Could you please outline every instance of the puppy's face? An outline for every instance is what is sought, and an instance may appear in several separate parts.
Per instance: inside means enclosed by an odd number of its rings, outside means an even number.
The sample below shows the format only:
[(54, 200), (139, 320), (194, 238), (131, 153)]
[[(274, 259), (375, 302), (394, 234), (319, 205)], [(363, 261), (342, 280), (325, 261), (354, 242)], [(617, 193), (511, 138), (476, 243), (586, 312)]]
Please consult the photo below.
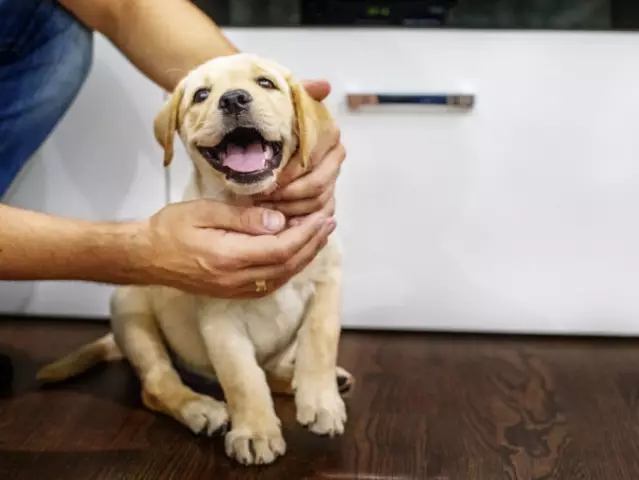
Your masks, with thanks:
[(251, 195), (269, 190), (276, 185), (278, 175), (298, 149), (300, 161), (306, 162), (320, 130), (329, 126), (330, 118), (323, 105), (313, 100), (287, 70), (275, 62), (247, 54), (237, 54), (208, 61), (192, 71), (183, 79), (158, 115), (155, 122), (155, 136), (165, 149), (165, 166), (170, 163), (173, 151), (173, 137), (177, 130), (197, 169), (204, 179), (214, 177), (227, 189), (237, 195)]

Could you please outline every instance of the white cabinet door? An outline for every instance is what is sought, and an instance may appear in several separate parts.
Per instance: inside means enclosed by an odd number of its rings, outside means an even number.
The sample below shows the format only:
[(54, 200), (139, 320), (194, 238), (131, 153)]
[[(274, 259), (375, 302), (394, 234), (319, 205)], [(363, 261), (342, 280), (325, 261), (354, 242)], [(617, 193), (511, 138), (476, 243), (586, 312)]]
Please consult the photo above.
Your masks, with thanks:
[[(272, 57), (289, 66), (300, 78), (327, 77), (334, 87), (328, 103), (338, 119), (349, 155), (338, 189), (339, 231), (345, 245), (344, 324), (358, 327), (492, 331), (639, 334), (639, 228), (635, 222), (639, 193), (639, 140), (632, 120), (639, 106), (639, 36), (619, 33), (500, 33), (390, 29), (228, 29), (229, 36), (240, 48)], [(163, 93), (132, 67), (113, 47), (98, 37), (94, 70), (77, 103), (21, 176), (9, 199), (11, 203), (57, 214), (105, 220), (135, 218), (153, 213), (163, 204), (165, 191), (160, 152), (152, 137), (152, 121), (163, 100)], [(49, 282), (0, 285), (0, 311), (50, 315), (100, 316), (106, 314), (109, 286)], [(477, 102), (473, 111), (444, 113), (422, 108), (411, 111), (381, 108), (351, 114), (344, 106), (345, 93), (475, 93)], [(181, 148), (171, 173), (170, 197), (179, 198), (190, 167)]]
[[(145, 217), (153, 213), (163, 205), (166, 191), (161, 151), (152, 134), (152, 121), (163, 101), (163, 92), (140, 73), (105, 39), (96, 35), (94, 64), (91, 73), (76, 102), (48, 140), (34, 156), (11, 189), (5, 201), (22, 207), (64, 216), (97, 220), (122, 220)], [(108, 314), (108, 298), (111, 288), (103, 285), (71, 282), (27, 282), (23, 283), (0, 283), (0, 312), (32, 314), (99, 317)]]
[[(345, 244), (344, 324), (357, 327), (490, 331), (639, 334), (639, 138), (634, 120), (639, 109), (639, 35), (618, 33), (515, 33), (394, 29), (227, 29), (228, 35), (242, 50), (267, 55), (289, 66), (299, 78), (328, 77), (334, 88), (328, 103), (340, 122), (348, 155), (338, 189), (339, 233)], [(385, 108), (351, 113), (344, 106), (345, 93), (475, 93), (477, 106), (470, 112), (440, 113), (426, 107), (409, 111)], [(179, 196), (189, 163), (180, 160), (172, 172), (172, 196)]]

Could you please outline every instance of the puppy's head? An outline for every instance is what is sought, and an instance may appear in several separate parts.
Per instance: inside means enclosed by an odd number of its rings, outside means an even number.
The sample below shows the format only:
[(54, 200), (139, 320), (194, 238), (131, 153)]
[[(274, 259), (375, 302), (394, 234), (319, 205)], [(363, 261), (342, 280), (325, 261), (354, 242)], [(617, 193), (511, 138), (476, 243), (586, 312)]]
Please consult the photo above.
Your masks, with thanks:
[(190, 72), (179, 84), (155, 119), (155, 137), (165, 149), (164, 163), (167, 167), (172, 160), (174, 135), (178, 133), (202, 178), (220, 181), (223, 187), (237, 195), (251, 195), (267, 191), (275, 186), (279, 172), (284, 168), (294, 154), (305, 165), (319, 133), (333, 123), (329, 114), (322, 104), (313, 100), (285, 68), (272, 61), (248, 54), (237, 54), (208, 61)]

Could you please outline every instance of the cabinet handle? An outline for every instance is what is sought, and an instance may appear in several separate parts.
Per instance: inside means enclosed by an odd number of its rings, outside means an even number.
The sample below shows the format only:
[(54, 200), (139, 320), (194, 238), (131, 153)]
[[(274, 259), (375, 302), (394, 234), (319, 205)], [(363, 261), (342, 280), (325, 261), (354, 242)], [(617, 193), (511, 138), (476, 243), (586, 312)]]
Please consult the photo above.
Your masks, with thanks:
[(413, 105), (436, 106), (443, 106), (466, 110), (474, 108), (475, 98), (474, 94), (438, 94), (434, 93), (420, 94), (390, 94), (382, 93), (374, 94), (346, 94), (346, 102), (349, 110), (354, 111), (364, 106), (383, 105)]

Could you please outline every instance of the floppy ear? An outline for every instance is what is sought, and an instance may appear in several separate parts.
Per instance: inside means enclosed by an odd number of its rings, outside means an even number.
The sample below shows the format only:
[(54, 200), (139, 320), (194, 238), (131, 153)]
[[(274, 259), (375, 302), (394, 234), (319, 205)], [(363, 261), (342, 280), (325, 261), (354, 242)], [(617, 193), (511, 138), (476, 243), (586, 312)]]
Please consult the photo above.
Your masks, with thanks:
[(179, 129), (179, 109), (184, 93), (184, 87), (181, 82), (176, 88), (157, 115), (154, 122), (154, 131), (155, 137), (158, 142), (164, 149), (164, 166), (167, 167), (172, 161), (174, 150), (174, 138), (176, 133)]
[(310, 155), (317, 142), (322, 132), (329, 130), (333, 127), (333, 120), (328, 110), (324, 104), (313, 99), (308, 93), (302, 84), (290, 76), (288, 82), (291, 91), (292, 99), (295, 115), (295, 132), (298, 138), (298, 148), (303, 168), (307, 168), (310, 162)]

